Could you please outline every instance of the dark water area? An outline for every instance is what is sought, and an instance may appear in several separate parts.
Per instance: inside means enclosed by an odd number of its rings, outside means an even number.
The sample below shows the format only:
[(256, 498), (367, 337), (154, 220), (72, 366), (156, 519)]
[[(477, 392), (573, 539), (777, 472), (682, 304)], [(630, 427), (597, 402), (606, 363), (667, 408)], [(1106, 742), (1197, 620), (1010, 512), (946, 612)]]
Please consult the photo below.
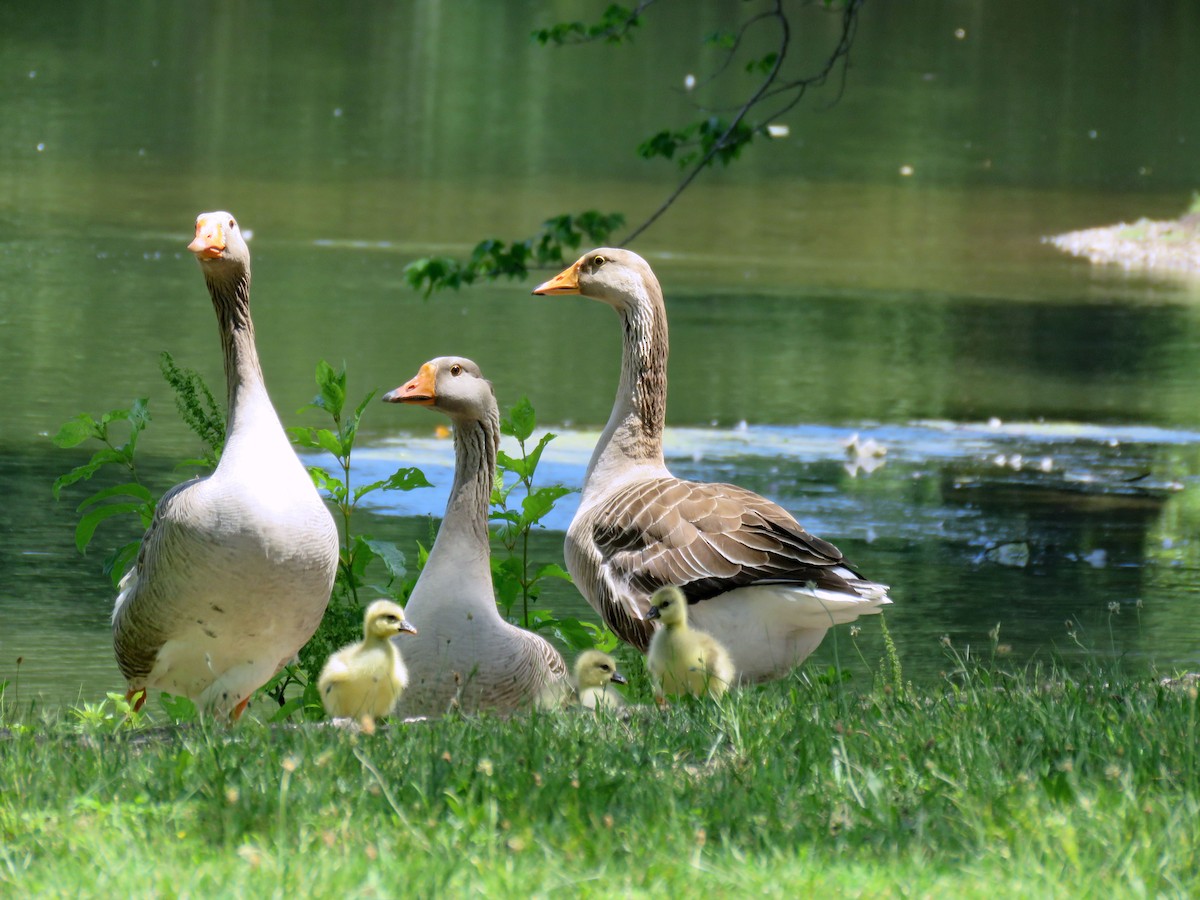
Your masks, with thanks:
[[(786, 118), (788, 139), (755, 143), (731, 169), (706, 173), (634, 248), (650, 260), (666, 290), (672, 334), (667, 454), (678, 475), (742, 483), (777, 500), (894, 592), (888, 622), (910, 677), (932, 680), (949, 665), (941, 639), (987, 654), (996, 623), (1012, 664), (1053, 657), (1075, 666), (1095, 654), (1165, 671), (1200, 667), (1196, 530), (1200, 509), (1200, 286), (1186, 279), (1092, 268), (1041, 243), (1061, 230), (1181, 214), (1200, 181), (1198, 10), (1186, 4), (979, 2), (867, 3), (844, 84), (814, 92)], [(701, 39), (746, 12), (744, 3), (656, 4), (634, 45), (541, 48), (528, 39), (533, 27), (599, 15), (605, 3), (429, 2), (310, 8), (263, 2), (200, 9), (150, 3), (8, 3), (0, 7), (0, 481), (0, 680), (20, 678), (20, 697), (77, 703), (120, 688), (107, 628), (114, 591), (100, 564), (108, 550), (137, 535), (105, 524), (86, 558), (74, 550), (74, 507), (89, 494), (81, 485), (54, 502), (49, 484), (86, 454), (55, 449), (48, 439), (67, 418), (149, 399), (153, 420), (140, 445), (143, 473), (159, 488), (183, 477), (174, 462), (198, 452), (157, 369), (162, 350), (221, 385), (220, 356), (211, 307), (186, 245), (197, 212), (228, 207), (253, 232), (255, 324), (267, 382), (285, 425), (311, 424), (316, 362), (348, 363), (351, 397), (400, 385), (429, 357), (455, 352), (478, 360), (504, 406), (527, 394), (542, 425), (560, 434), (545, 457), (544, 476), (576, 487), (616, 386), (620, 333), (611, 311), (577, 298), (530, 298), (534, 278), (423, 299), (404, 286), (404, 264), (428, 253), (466, 253), (482, 237), (530, 235), (550, 215), (596, 208), (640, 222), (676, 184), (673, 164), (638, 159), (633, 148), (650, 134), (742, 96), (750, 82), (737, 72), (704, 98), (683, 90), (685, 75), (712, 72), (720, 56)], [(432, 437), (436, 416), (372, 404), (362, 422), (362, 478), (416, 461), (436, 485), (367, 509), (361, 529), (409, 548), (427, 537), (449, 486), (450, 443)], [(837, 34), (838, 18), (815, 5), (795, 8), (793, 53), (811, 69)], [(867, 620), (857, 638), (841, 628), (816, 656), (863, 671), (881, 656), (878, 625)], [(558, 560), (572, 496), (536, 540), (539, 559)], [(855, 432), (888, 448), (881, 459), (849, 456), (843, 444)], [(543, 602), (585, 616), (579, 596), (555, 584)]]

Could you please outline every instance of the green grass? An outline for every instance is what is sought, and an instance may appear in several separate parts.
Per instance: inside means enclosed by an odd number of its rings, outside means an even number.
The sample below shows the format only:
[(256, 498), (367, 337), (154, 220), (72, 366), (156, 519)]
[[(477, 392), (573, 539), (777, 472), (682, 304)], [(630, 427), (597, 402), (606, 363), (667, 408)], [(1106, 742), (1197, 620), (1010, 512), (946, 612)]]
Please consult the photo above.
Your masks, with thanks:
[(489, 894), (797, 896), (820, 890), (843, 896), (1195, 896), (1200, 889), (1200, 708), (1195, 689), (1176, 690), (1107, 670), (1072, 677), (1040, 668), (1014, 673), (963, 665), (938, 688), (920, 691), (884, 678), (864, 692), (806, 669), (784, 682), (734, 693), (721, 701), (635, 709), (627, 719), (567, 713), (391, 725), (370, 736), (318, 725), (123, 725), (120, 720), (4, 708), (7, 729), (0, 741), (0, 894), (219, 896)]

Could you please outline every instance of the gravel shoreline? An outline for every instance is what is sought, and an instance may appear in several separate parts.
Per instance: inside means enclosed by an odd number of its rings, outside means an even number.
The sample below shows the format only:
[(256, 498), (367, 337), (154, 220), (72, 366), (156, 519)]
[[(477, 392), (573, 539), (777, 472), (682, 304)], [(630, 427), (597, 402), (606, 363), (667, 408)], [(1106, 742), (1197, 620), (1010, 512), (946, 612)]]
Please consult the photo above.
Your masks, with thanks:
[(1133, 269), (1190, 274), (1200, 274), (1200, 213), (1191, 213), (1178, 220), (1156, 221), (1143, 218), (1133, 223), (1081, 230), (1044, 238), (1044, 242), (1052, 244), (1065, 252), (1088, 259), (1092, 264), (1117, 265), (1127, 270)]

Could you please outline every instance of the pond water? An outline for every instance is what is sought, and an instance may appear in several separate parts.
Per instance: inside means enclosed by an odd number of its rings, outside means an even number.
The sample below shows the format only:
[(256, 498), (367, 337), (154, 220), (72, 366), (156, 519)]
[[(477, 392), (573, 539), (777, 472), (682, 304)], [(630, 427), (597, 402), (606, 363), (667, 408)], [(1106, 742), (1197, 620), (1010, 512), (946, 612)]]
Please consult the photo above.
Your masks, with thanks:
[[(1120, 655), (1166, 671), (1199, 666), (1200, 289), (1193, 282), (1091, 268), (1040, 243), (1042, 235), (1134, 218), (1177, 216), (1200, 181), (1200, 114), (1191, 97), (1200, 62), (1189, 46), (1200, 12), (1181, 5), (929, 2), (866, 5), (843, 91), (815, 92), (788, 117), (789, 138), (750, 148), (731, 170), (706, 174), (635, 247), (654, 265), (668, 297), (672, 342), (667, 452), (677, 474), (738, 482), (778, 500), (875, 578), (893, 585), (889, 624), (909, 676), (929, 680), (949, 665), (940, 638), (986, 653), (996, 624), (1013, 660)], [(83, 458), (48, 441), (65, 419), (149, 398), (155, 419), (140, 445), (145, 475), (158, 487), (179, 479), (173, 462), (197, 451), (157, 370), (161, 351), (222, 383), (212, 309), (186, 245), (197, 212), (227, 207), (253, 232), (255, 323), (268, 384), (286, 425), (318, 422), (308, 411), (317, 360), (348, 364), (351, 397), (402, 384), (426, 358), (452, 352), (477, 359), (505, 406), (528, 394), (542, 424), (560, 435), (546, 455), (544, 477), (575, 486), (613, 398), (619, 359), (619, 326), (599, 303), (529, 297), (535, 279), (424, 299), (404, 287), (403, 265), (428, 252), (466, 253), (479, 238), (531, 234), (547, 216), (592, 208), (625, 212), (631, 225), (650, 213), (676, 183), (671, 163), (638, 160), (632, 149), (647, 135), (695, 116), (683, 76), (712, 71), (718, 55), (700, 39), (735, 20), (744, 4), (655, 5), (633, 46), (541, 49), (527, 35), (549, 15), (540, 3), (354, 3), (335, 11), (264, 2), (208, 9), (116, 2), (14, 3), (0, 7), (0, 414), (0, 522), (0, 680), (20, 678), (19, 699), (70, 703), (121, 688), (107, 628), (113, 593), (99, 561), (130, 535), (103, 528), (86, 558), (73, 549), (74, 506), (88, 491), (50, 498), (52, 479)], [(436, 416), (374, 404), (363, 420), (361, 478), (416, 461), (436, 484), (364, 512), (362, 529), (411, 547), (440, 512), (449, 478), (450, 444), (433, 436)], [(810, 69), (836, 35), (837, 18), (812, 7), (796, 13), (797, 53)], [(535, 550), (557, 560), (573, 500), (565, 499)], [(878, 468), (848, 457), (843, 443), (855, 432), (888, 448)], [(817, 656), (863, 667), (844, 628)], [(870, 667), (879, 659), (879, 626), (867, 621), (856, 643)], [(606, 4), (555, 3), (553, 19), (591, 18)], [(584, 615), (578, 596), (556, 586), (545, 602)], [(749, 83), (734, 72), (712, 104), (727, 103)]]

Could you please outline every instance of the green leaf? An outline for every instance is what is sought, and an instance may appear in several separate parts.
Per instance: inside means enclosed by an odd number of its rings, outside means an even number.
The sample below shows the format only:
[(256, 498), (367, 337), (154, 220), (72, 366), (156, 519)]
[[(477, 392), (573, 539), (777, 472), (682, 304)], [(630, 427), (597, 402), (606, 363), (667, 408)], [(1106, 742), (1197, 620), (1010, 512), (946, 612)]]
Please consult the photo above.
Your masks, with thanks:
[(375, 396), (377, 392), (373, 389), (362, 399), (355, 409), (352, 416), (345, 426), (343, 437), (343, 445), (346, 450), (347, 457), (352, 449), (362, 415), (370, 402)]
[(308, 449), (319, 449), (320, 445), (317, 441), (316, 435), (317, 429), (312, 427), (302, 426), (288, 428), (287, 431), (290, 441), (297, 446)]
[(521, 479), (526, 479), (529, 471), (526, 459), (513, 457), (503, 451), (497, 451), (497, 465), (500, 470), (511, 472)]
[(98, 502), (109, 499), (115, 496), (131, 496), (145, 503), (153, 505), (155, 501), (152, 493), (141, 484), (134, 482), (129, 482), (104, 489), (94, 494), (80, 503), (76, 510), (80, 512)]
[(770, 52), (761, 58), (747, 63), (745, 68), (748, 73), (755, 74), (766, 74), (770, 72), (775, 65), (779, 55), (775, 52)]
[(133, 566), (141, 545), (141, 540), (137, 539), (127, 543), (109, 555), (103, 563), (103, 572), (110, 577), (115, 588), (126, 573)]
[(269, 721), (273, 723), (282, 722), (288, 720), (295, 712), (303, 709), (305, 703), (305, 699), (303, 695), (298, 695), (287, 700), (269, 717)]
[(553, 507), (556, 500), (569, 493), (570, 489), (560, 485), (552, 485), (536, 489), (521, 500), (522, 514), (521, 521), (523, 526), (530, 527), (540, 521)]
[(550, 577), (559, 578), (569, 582), (573, 581), (569, 572), (557, 564), (553, 563), (545, 564), (538, 568), (534, 575), (534, 580), (539, 580), (545, 577)]
[(415, 467), (406, 467), (396, 470), (386, 481), (379, 483), (384, 490), (397, 490), (406, 491), (433, 486), (426, 478), (421, 470)]
[(673, 157), (676, 151), (685, 138), (683, 134), (667, 130), (663, 130), (644, 141), (639, 145), (636, 151), (639, 156), (646, 159), (650, 159), (659, 156), (669, 159)]
[(56, 446), (66, 449), (76, 446), (90, 438), (100, 438), (100, 433), (94, 420), (89, 414), (80, 414), (62, 425), (52, 440)]
[[(123, 421), (128, 420), (131, 416), (131, 410), (117, 409), (119, 410), (113, 410), (103, 414), (99, 422), (100, 427), (115, 421)], [(145, 404), (144, 398), (141, 404)]]
[(525, 441), (530, 437), (536, 425), (536, 418), (534, 409), (527, 396), (522, 396), (510, 410), (508, 414), (501, 422), (501, 432), (514, 437), (521, 441)]
[(316, 441), (319, 448), (324, 450), (336, 458), (340, 459), (345, 456), (345, 448), (340, 437), (330, 429), (318, 429), (315, 434)]
[(574, 618), (567, 617), (559, 620), (553, 624), (553, 631), (566, 643), (574, 649), (579, 650), (588, 649), (594, 647), (596, 643), (594, 631), (588, 628), (589, 624)]
[(143, 505), (139, 503), (114, 503), (92, 509), (82, 516), (76, 528), (76, 545), (79, 552), (84, 553), (98, 525), (104, 521), (115, 516), (132, 513), (138, 513)]
[(498, 604), (501, 608), (505, 617), (510, 615), (512, 608), (521, 595), (523, 587), (521, 576), (521, 561), (514, 556), (508, 556), (502, 557), (492, 556), (490, 561), (492, 573), (493, 586)]
[(104, 463), (93, 461), (77, 467), (57, 478), (52, 486), (52, 494), (56, 500), (60, 498), (61, 489), (82, 480), (88, 480)]
[(403, 578), (407, 571), (405, 554), (392, 542), (364, 539), (364, 543), (369, 547), (375, 556), (383, 562), (393, 580)]
[(533, 450), (527, 454), (525, 464), (527, 471), (526, 477), (530, 479), (532, 478), (540, 461), (543, 452), (548, 443), (557, 437), (556, 433), (546, 432), (541, 438)]
[(336, 372), (324, 359), (318, 363), (316, 370), (316, 380), (319, 391), (311, 405), (325, 410), (336, 419), (340, 416), (345, 401), (346, 375), (345, 365)]
[(168, 716), (176, 723), (196, 721), (198, 714), (197, 707), (188, 697), (174, 695), (164, 692), (159, 697), (160, 704)]

